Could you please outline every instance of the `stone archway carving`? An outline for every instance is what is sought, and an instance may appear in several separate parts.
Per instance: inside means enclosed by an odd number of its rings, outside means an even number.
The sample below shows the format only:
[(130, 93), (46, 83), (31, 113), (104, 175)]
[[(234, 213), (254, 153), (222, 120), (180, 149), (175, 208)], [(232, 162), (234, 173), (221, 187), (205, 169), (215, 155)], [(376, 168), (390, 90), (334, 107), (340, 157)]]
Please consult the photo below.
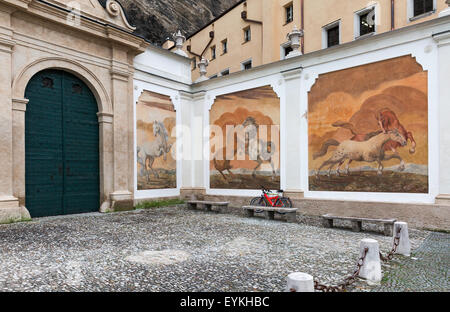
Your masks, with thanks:
[(12, 84), (13, 99), (23, 99), (24, 97), (26, 87), (29, 81), (34, 75), (43, 70), (52, 68), (53, 69), (58, 69), (70, 72), (85, 82), (90, 88), (96, 98), (99, 107), (99, 113), (112, 113), (112, 107), (111, 100), (104, 86), (96, 75), (83, 65), (73, 60), (60, 57), (48, 57), (39, 59), (25, 66), (15, 78)]

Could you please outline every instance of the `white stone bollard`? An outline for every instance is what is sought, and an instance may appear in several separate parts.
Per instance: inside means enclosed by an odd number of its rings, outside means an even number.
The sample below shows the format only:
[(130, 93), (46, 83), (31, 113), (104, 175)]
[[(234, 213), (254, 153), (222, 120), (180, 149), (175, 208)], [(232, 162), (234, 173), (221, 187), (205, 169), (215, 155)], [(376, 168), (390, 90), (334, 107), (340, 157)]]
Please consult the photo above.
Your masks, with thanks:
[(397, 236), (398, 229), (401, 228), (399, 246), (397, 247), (396, 254), (404, 255), (409, 257), (411, 252), (411, 246), (409, 238), (408, 225), (406, 222), (395, 222), (394, 224), (394, 228), (393, 239), (395, 240), (396, 234)]
[(362, 257), (364, 253), (365, 248), (368, 248), (368, 252), (365, 258), (363, 265), (360, 270), (359, 277), (366, 279), (369, 283), (371, 282), (376, 283), (380, 282), (382, 278), (380, 256), (379, 245), (378, 241), (371, 239), (362, 239), (360, 245), (360, 257)]
[(296, 292), (314, 292), (314, 283), (313, 278), (311, 275), (304, 273), (299, 272), (295, 272), (288, 275), (286, 292), (294, 292), (293, 289)]

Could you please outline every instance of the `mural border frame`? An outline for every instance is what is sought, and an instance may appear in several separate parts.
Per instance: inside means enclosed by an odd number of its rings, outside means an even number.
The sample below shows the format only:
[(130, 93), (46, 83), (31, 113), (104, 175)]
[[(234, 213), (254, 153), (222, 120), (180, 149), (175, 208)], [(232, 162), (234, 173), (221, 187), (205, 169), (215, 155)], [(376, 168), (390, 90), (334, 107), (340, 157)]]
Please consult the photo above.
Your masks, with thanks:
[[(308, 111), (309, 104), (308, 99), (308, 94), (320, 75), (328, 73), (347, 69), (400, 57), (410, 55), (416, 59), (417, 63), (421, 65), (424, 71), (428, 71), (428, 177), (429, 189), (428, 194), (353, 192), (309, 191), (309, 160), (308, 153), (302, 153), (302, 186), (306, 199), (312, 199), (346, 201), (362, 201), (388, 203), (419, 203), (434, 204), (436, 197), (439, 193), (439, 124), (433, 121), (433, 117), (439, 115), (439, 93), (437, 56), (438, 52), (437, 45), (430, 36), (386, 48), (373, 50), (345, 57), (345, 50), (338, 52), (344, 56), (337, 58), (333, 61), (319, 64), (303, 68), (303, 82), (301, 86), (301, 93), (300, 106), (301, 111)], [(309, 134), (308, 130), (299, 137), (301, 149), (309, 152)]]
[(134, 76), (133, 95), (133, 124), (134, 129), (133, 138), (134, 172), (133, 170), (134, 178), (133, 176), (134, 200), (140, 200), (156, 198), (173, 197), (181, 196), (180, 195), (182, 176), (182, 161), (179, 153), (181, 141), (179, 137), (176, 138), (177, 146), (177, 173), (176, 175), (177, 187), (172, 189), (164, 189), (142, 190), (137, 190), (137, 129), (136, 124), (137, 120), (136, 111), (136, 106), (141, 95), (146, 91), (157, 93), (162, 95), (169, 96), (176, 112), (176, 125), (180, 127), (181, 123), (180, 99), (178, 90), (173, 89), (161, 86), (144, 81)]
[(260, 190), (220, 189), (211, 189), (210, 184), (210, 142), (209, 137), (210, 115), (210, 111), (215, 103), (216, 97), (256, 88), (267, 86), (271, 87), (280, 100), (280, 188), (283, 189), (286, 184), (286, 177), (285, 173), (286, 167), (286, 146), (285, 141), (286, 125), (285, 121), (286, 117), (286, 106), (284, 84), (284, 80), (280, 72), (277, 74), (222, 87), (207, 91), (205, 96), (204, 113), (204, 122), (203, 126), (205, 130), (203, 139), (204, 153), (203, 171), (204, 173), (204, 182), (207, 195), (248, 197), (259, 196), (261, 192)]

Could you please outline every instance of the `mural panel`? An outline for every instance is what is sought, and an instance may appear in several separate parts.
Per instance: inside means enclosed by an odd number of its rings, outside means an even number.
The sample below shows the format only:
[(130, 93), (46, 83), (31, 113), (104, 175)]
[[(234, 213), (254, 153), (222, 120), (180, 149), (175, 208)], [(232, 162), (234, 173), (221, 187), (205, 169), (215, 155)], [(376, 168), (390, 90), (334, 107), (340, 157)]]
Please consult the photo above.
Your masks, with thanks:
[(266, 86), (217, 97), (217, 98), (210, 112), (211, 134), (210, 143), (211, 148), (210, 177), (210, 189), (259, 189), (263, 186), (270, 189), (280, 189), (280, 139), (279, 135), (280, 115), (280, 100), (270, 86)]
[(411, 55), (321, 75), (309, 93), (309, 191), (379, 192), (414, 193), (428, 193), (428, 75)]
[(137, 136), (137, 190), (165, 189), (177, 188), (176, 171), (176, 137), (172, 136), (172, 130), (176, 125), (176, 113), (170, 97), (148, 91), (144, 91), (140, 97), (136, 106)]

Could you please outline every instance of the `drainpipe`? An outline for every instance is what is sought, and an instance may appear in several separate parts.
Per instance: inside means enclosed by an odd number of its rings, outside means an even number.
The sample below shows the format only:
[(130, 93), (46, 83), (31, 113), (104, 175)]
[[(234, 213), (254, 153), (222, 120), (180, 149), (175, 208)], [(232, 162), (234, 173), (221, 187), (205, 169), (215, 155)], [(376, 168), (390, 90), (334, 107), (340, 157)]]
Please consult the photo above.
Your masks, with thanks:
[[(301, 0), (301, 22), (300, 31), (302, 31), (304, 33), (304, 0)], [(303, 35), (301, 38), (301, 53), (304, 54), (305, 36)]]
[(394, 30), (395, 28), (395, 0), (391, 0), (391, 30)]
[(247, 11), (242, 11), (241, 13), (241, 17), (245, 22), (254, 23), (262, 25), (263, 23), (264, 22), (256, 20), (248, 19)]
[(210, 39), (208, 43), (202, 52), (201, 54), (202, 58), (204, 54), (208, 48), (211, 44), (214, 39), (215, 33), (214, 31), (210, 31), (209, 35)]
[(198, 54), (192, 51), (192, 49), (191, 45), (188, 45), (187, 47), (187, 51), (191, 54), (197, 57), (201, 60), (204, 54), (214, 39), (215, 33), (214, 31), (210, 31), (209, 35), (210, 39), (209, 41), (203, 50), (200, 54)]

